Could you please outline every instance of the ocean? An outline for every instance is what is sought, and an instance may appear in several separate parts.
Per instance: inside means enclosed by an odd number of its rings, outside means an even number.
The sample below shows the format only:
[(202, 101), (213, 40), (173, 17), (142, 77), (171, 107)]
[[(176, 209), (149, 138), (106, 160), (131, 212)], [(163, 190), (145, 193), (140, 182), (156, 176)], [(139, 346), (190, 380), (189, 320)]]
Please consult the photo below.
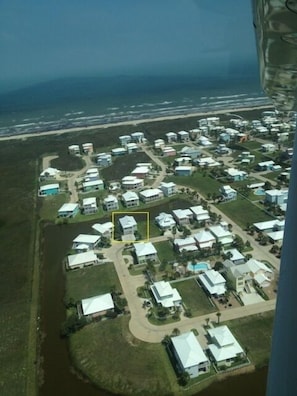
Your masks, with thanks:
[(229, 110), (236, 108), (270, 104), (269, 99), (263, 94), (257, 77), (239, 78), (203, 78), (195, 76), (117, 76), (110, 77), (67, 78), (36, 84), (32, 86), (0, 95), (0, 135), (30, 133), (54, 130), (75, 127), (80, 127), (125, 121), (129, 121), (177, 115), (185, 115), (193, 113), (224, 109)]

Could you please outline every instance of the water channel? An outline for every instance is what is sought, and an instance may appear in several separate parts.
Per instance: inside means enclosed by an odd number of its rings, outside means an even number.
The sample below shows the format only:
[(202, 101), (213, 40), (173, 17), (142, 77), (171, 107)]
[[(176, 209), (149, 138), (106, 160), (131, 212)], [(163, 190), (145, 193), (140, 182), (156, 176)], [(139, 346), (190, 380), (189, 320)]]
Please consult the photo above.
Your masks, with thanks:
[[(43, 242), (43, 258), (41, 304), (41, 330), (44, 337), (41, 347), (42, 365), (43, 373), (42, 378), (43, 382), (39, 392), (40, 396), (64, 395), (79, 396), (111, 396), (107, 391), (96, 388), (84, 379), (79, 377), (74, 373), (68, 353), (67, 341), (59, 337), (60, 326), (64, 319), (65, 315), (65, 309), (63, 304), (64, 290), (64, 272), (62, 264), (63, 259), (73, 240), (80, 233), (90, 233), (90, 223), (75, 224), (58, 226), (49, 225), (44, 228), (43, 233), (44, 237)], [(264, 396), (265, 392), (265, 384), (267, 371), (265, 368), (250, 374), (232, 377), (224, 381), (213, 384), (205, 390), (199, 393), (199, 396), (227, 396), (239, 394), (242, 396), (254, 394), (258, 396)]]

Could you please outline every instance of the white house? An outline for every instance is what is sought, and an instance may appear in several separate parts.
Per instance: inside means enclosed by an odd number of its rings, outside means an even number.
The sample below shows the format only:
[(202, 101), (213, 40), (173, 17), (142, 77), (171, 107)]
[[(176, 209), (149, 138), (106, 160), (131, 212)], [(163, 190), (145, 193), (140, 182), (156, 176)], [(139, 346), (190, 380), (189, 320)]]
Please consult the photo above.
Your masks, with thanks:
[(183, 131), (180, 131), (176, 134), (178, 135), (178, 139), (182, 142), (183, 142), (189, 141), (189, 132), (182, 130)]
[(83, 143), (82, 145), (82, 149), (83, 153), (88, 155), (89, 154), (93, 153), (94, 149), (93, 147), (93, 143)]
[(85, 267), (97, 264), (98, 262), (98, 258), (96, 254), (95, 254), (93, 250), (76, 254), (68, 255), (67, 260), (67, 268), (70, 269), (76, 269)]
[(191, 219), (193, 219), (193, 212), (189, 209), (177, 209), (172, 211), (174, 217), (176, 221), (179, 225), (185, 225), (189, 224)]
[(139, 198), (137, 194), (133, 191), (128, 191), (122, 194), (122, 201), (124, 206), (128, 208), (130, 207), (134, 207), (139, 206)]
[(104, 184), (103, 180), (99, 180), (101, 179), (97, 180), (87, 181), (82, 183), (83, 191), (85, 192), (99, 190), (103, 190), (104, 188)]
[(83, 212), (85, 215), (92, 214), (96, 213), (98, 210), (97, 204), (96, 197), (91, 197), (83, 199), (82, 206)]
[(192, 379), (202, 374), (209, 372), (210, 368), (210, 363), (193, 332), (191, 331), (172, 338), (171, 339), (174, 350), (174, 354), (176, 359), (178, 363), (179, 369), (183, 372), (187, 372)]
[(229, 249), (224, 251), (224, 254), (230, 256), (229, 259), (232, 263), (236, 265), (241, 264), (242, 264), (245, 262), (245, 258), (237, 249), (233, 248), (234, 249)]
[(166, 133), (166, 135), (168, 143), (175, 142), (177, 141), (177, 134), (174, 132), (170, 132)]
[(113, 233), (114, 225), (112, 222), (107, 222), (100, 224), (101, 223), (96, 223), (92, 225), (92, 229), (98, 233), (99, 235), (107, 238), (111, 238)]
[(119, 208), (119, 203), (117, 197), (112, 195), (108, 195), (103, 201), (103, 205), (105, 209), (105, 210), (109, 211), (118, 210)]
[(195, 160), (195, 164), (196, 164), (201, 167), (212, 167), (219, 166), (220, 164), (220, 163), (211, 157), (203, 157)]
[(180, 252), (186, 251), (187, 252), (192, 251), (196, 251), (198, 250), (196, 242), (196, 240), (191, 236), (184, 238), (175, 238), (173, 242), (175, 246), (178, 250)]
[(73, 217), (77, 214), (79, 213), (79, 204), (75, 203), (66, 203), (62, 205), (58, 211), (58, 216), (61, 217), (69, 218)]
[(165, 230), (172, 229), (176, 224), (176, 223), (172, 215), (162, 212), (157, 216), (155, 217), (155, 221), (157, 225), (162, 229), (160, 230)]
[(175, 183), (171, 182), (161, 182), (159, 187), (162, 192), (163, 192), (164, 196), (171, 196), (177, 193), (177, 187)]
[(101, 237), (99, 235), (79, 234), (73, 241), (73, 243), (72, 248), (78, 250), (93, 250), (97, 246), (100, 241)]
[(139, 193), (140, 200), (141, 200), (145, 203), (146, 203), (158, 200), (164, 198), (163, 193), (160, 189), (156, 188), (152, 188), (150, 189), (144, 190)]
[(177, 307), (181, 305), (182, 301), (182, 299), (177, 289), (173, 288), (172, 288), (170, 283), (165, 281), (157, 281), (159, 282), (154, 282), (150, 287), (151, 290), (156, 302), (164, 307), (169, 308)]
[(68, 146), (68, 150), (69, 154), (78, 155), (80, 154), (80, 149), (79, 145), (75, 144)]
[(221, 245), (231, 244), (233, 241), (233, 237), (232, 233), (225, 229), (220, 225), (209, 226), (209, 231), (213, 234), (216, 239), (216, 242), (223, 244)]
[(137, 231), (137, 223), (134, 217), (126, 215), (126, 216), (119, 218), (119, 223), (123, 234), (126, 235), (134, 235), (134, 232)]
[(82, 312), (84, 316), (95, 317), (100, 315), (104, 315), (107, 311), (114, 310), (114, 303), (112, 297), (110, 293), (107, 293), (102, 295), (91, 297), (92, 298), (83, 299), (81, 303), (82, 307)]
[(39, 196), (41, 197), (45, 197), (59, 194), (60, 190), (60, 188), (59, 183), (53, 183), (55, 184), (51, 184), (40, 186), (38, 193)]
[(265, 201), (269, 203), (280, 205), (287, 203), (288, 197), (288, 189), (272, 189), (270, 190), (266, 190), (265, 193)]
[(212, 356), (218, 367), (223, 366), (229, 366), (233, 363), (236, 358), (246, 356), (244, 351), (227, 326), (223, 325), (224, 326), (215, 327), (207, 330), (211, 342), (208, 346), (209, 351)]
[(142, 143), (144, 138), (144, 133), (139, 131), (131, 133), (132, 142), (133, 141), (137, 143)]
[(61, 171), (55, 168), (49, 167), (48, 167), (40, 173), (39, 179), (41, 180), (48, 179), (56, 179), (57, 176), (59, 176), (60, 172)]
[(227, 168), (225, 171), (226, 174), (228, 179), (234, 181), (240, 181), (246, 179), (248, 175), (247, 172), (240, 170), (239, 170), (235, 168)]
[(154, 147), (155, 149), (159, 149), (163, 147), (164, 145), (165, 147), (165, 141), (162, 139), (156, 139), (154, 142)]
[(137, 166), (131, 173), (131, 175), (139, 178), (142, 179), (146, 178), (149, 175), (150, 169), (148, 166)]
[(212, 269), (206, 271), (202, 274), (198, 275), (200, 282), (210, 295), (220, 296), (225, 294), (226, 290), (226, 279), (218, 272)]
[(140, 264), (144, 263), (148, 260), (154, 261), (158, 260), (157, 251), (154, 246), (151, 242), (138, 242), (140, 243), (135, 243), (133, 244), (136, 256), (139, 265)]
[(207, 230), (202, 230), (197, 233), (193, 235), (194, 239), (195, 239), (197, 244), (200, 249), (210, 249), (216, 241), (215, 237)]
[(196, 206), (194, 206), (190, 207), (190, 209), (193, 213), (193, 218), (199, 222), (204, 221), (208, 221), (210, 218), (208, 210), (204, 209), (201, 204)]
[(124, 177), (123, 177), (121, 182), (123, 190), (124, 189), (129, 190), (133, 190), (138, 189), (144, 186), (144, 180), (142, 179), (140, 179), (135, 176), (126, 176)]
[(230, 186), (231, 185), (223, 185), (225, 186), (221, 186), (219, 190), (221, 194), (223, 200), (225, 201), (229, 201), (236, 200), (237, 198), (237, 191)]

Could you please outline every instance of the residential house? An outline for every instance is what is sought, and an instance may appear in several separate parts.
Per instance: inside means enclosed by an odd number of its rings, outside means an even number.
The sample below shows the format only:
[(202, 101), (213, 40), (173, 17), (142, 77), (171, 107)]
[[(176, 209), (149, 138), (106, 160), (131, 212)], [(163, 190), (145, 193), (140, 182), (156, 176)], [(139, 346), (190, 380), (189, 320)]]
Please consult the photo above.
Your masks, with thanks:
[(186, 225), (190, 223), (190, 220), (194, 219), (193, 218), (193, 212), (189, 209), (177, 209), (172, 211), (174, 217), (176, 221), (179, 225)]
[(244, 351), (227, 326), (223, 325), (224, 326), (215, 327), (207, 330), (209, 338), (211, 343), (208, 345), (208, 349), (217, 366), (219, 367), (226, 366), (230, 366), (236, 359), (245, 357), (245, 353)]
[(160, 189), (163, 193), (165, 197), (170, 196), (171, 196), (177, 193), (177, 187), (175, 183), (171, 182), (161, 182), (159, 187)]
[(135, 132), (131, 133), (132, 142), (133, 141), (137, 143), (142, 143), (144, 138), (144, 133), (142, 132)]
[(265, 143), (267, 144), (262, 144), (261, 146), (261, 150), (264, 152), (272, 152), (276, 151), (276, 147), (275, 145), (270, 143)]
[(182, 299), (177, 289), (173, 288), (172, 288), (170, 283), (162, 280), (163, 281), (154, 282), (150, 287), (150, 289), (154, 297), (157, 304), (159, 304), (164, 307), (168, 308), (172, 308), (181, 306), (182, 302)]
[(180, 131), (177, 133), (178, 139), (182, 142), (186, 142), (190, 140), (189, 137), (189, 132), (185, 131)]
[(79, 212), (79, 204), (75, 203), (66, 203), (62, 205), (58, 211), (58, 217), (70, 218), (76, 216)]
[(85, 250), (83, 251), (90, 250), (94, 250), (99, 243), (101, 238), (99, 235), (81, 234), (79, 234), (73, 241), (72, 248), (76, 250)]
[(68, 150), (69, 154), (76, 155), (80, 155), (80, 149), (79, 145), (74, 144), (69, 146), (68, 145)]
[(257, 169), (260, 171), (264, 171), (271, 170), (272, 168), (275, 164), (275, 162), (271, 160), (267, 160), (269, 161), (259, 162), (257, 165)]
[(144, 180), (142, 179), (140, 179), (134, 176), (124, 176), (126, 177), (122, 178), (121, 185), (122, 183), (122, 188), (128, 190), (133, 190), (138, 189), (144, 186)]
[(262, 222), (253, 223), (253, 225), (258, 232), (266, 232), (264, 233), (278, 231), (283, 231), (285, 226), (285, 220), (279, 220), (276, 219)]
[(86, 172), (84, 179), (85, 182), (91, 181), (95, 181), (99, 179), (99, 172), (97, 168), (89, 168)]
[(231, 151), (226, 145), (226, 144), (221, 143), (223, 144), (219, 144), (215, 150), (216, 153), (220, 155), (229, 154), (230, 150)]
[(158, 226), (161, 230), (168, 230), (173, 228), (176, 224), (176, 223), (172, 215), (162, 212), (157, 216), (155, 217), (155, 221)]
[(174, 165), (176, 166), (191, 165), (192, 161), (192, 158), (191, 157), (183, 156), (185, 157), (180, 157), (175, 159), (174, 161)]
[(207, 230), (202, 230), (197, 233), (193, 235), (194, 238), (200, 250), (201, 249), (210, 249), (216, 241), (215, 237)]
[(59, 175), (61, 171), (55, 168), (49, 167), (48, 167), (40, 173), (39, 179), (40, 181), (48, 179), (56, 179)]
[(41, 197), (49, 196), (54, 195), (55, 195), (59, 194), (60, 190), (60, 187), (58, 183), (54, 183), (56, 184), (52, 184), (44, 185), (39, 187), (38, 195)]
[(158, 200), (163, 198), (164, 196), (162, 190), (156, 188), (152, 188), (150, 189), (144, 190), (139, 193), (139, 198), (145, 203), (146, 203)]
[(192, 173), (192, 166), (177, 166), (174, 171), (177, 176), (190, 176)]
[(81, 305), (82, 309), (82, 313), (83, 315), (88, 317), (93, 318), (104, 315), (109, 311), (114, 311), (114, 303), (112, 297), (110, 293), (105, 293), (107, 294), (100, 295), (85, 299), (82, 300)]
[(174, 355), (176, 359), (180, 371), (189, 373), (190, 378), (194, 378), (206, 373), (210, 371), (210, 363), (204, 352), (197, 339), (192, 331), (185, 333), (178, 336), (171, 338), (173, 349)]
[(154, 142), (154, 148), (157, 149), (163, 149), (161, 148), (165, 146), (165, 141), (162, 139), (156, 139)]
[(206, 147), (208, 147), (212, 145), (212, 144), (207, 137), (202, 135), (202, 137), (201, 135), (198, 139), (198, 143), (203, 146)]
[(204, 209), (201, 204), (196, 206), (189, 207), (191, 208), (189, 209), (193, 212), (193, 216), (196, 221), (200, 222), (204, 221), (208, 221), (210, 218), (208, 210)]
[(97, 155), (97, 165), (101, 167), (107, 167), (111, 165), (112, 163), (112, 159), (111, 154), (105, 153), (101, 153)]
[(93, 265), (98, 264), (98, 258), (96, 254), (95, 254), (93, 250), (88, 251), (76, 254), (68, 255), (67, 258), (67, 262), (66, 267), (71, 270), (74, 269), (82, 268)]
[(121, 229), (122, 233), (125, 235), (134, 235), (134, 234), (137, 230), (137, 223), (134, 217), (126, 215), (126, 216), (119, 218), (119, 222)]
[(196, 240), (191, 236), (184, 238), (175, 238), (173, 242), (173, 243), (175, 247), (180, 253), (184, 251), (187, 252), (193, 251), (197, 251), (198, 249), (196, 242)]
[(181, 149), (180, 154), (183, 157), (190, 157), (191, 159), (195, 159), (199, 157), (200, 157), (201, 154), (199, 150), (194, 147), (190, 147), (186, 146)]
[(126, 146), (127, 153), (130, 154), (138, 151), (138, 145), (136, 143), (132, 142), (131, 143), (127, 143)]
[(93, 145), (93, 143), (83, 143), (82, 145), (82, 149), (83, 153), (87, 155), (92, 154), (94, 150)]
[(101, 223), (96, 223), (92, 225), (92, 229), (96, 232), (102, 237), (109, 238), (109, 240), (112, 236), (112, 235), (114, 228), (114, 224), (111, 222), (107, 222), (100, 224)]
[(150, 168), (146, 166), (137, 166), (131, 173), (131, 175), (137, 177), (137, 178), (142, 179), (146, 178), (149, 174), (150, 170)]
[(162, 147), (162, 155), (165, 157), (176, 156), (176, 151), (173, 147), (169, 146), (166, 146)]
[(104, 184), (103, 180), (99, 179), (97, 180), (90, 181), (84, 182), (82, 183), (82, 187), (84, 192), (94, 191), (99, 190), (103, 190), (104, 188)]
[(225, 229), (220, 225), (209, 226), (209, 231), (213, 234), (216, 239), (217, 244), (218, 243), (221, 243), (222, 245), (231, 244), (233, 241), (233, 237), (232, 233)]
[(202, 274), (198, 275), (198, 278), (200, 283), (207, 292), (211, 295), (217, 296), (221, 296), (225, 294), (226, 290), (226, 279), (218, 272), (212, 269), (206, 271)]
[(133, 244), (138, 264), (142, 264), (147, 262), (149, 260), (153, 262), (157, 261), (158, 260), (157, 251), (154, 246), (151, 242), (139, 242)]
[(91, 197), (83, 199), (82, 206), (83, 213), (86, 215), (93, 214), (97, 212), (98, 210), (97, 204), (96, 197)]
[(220, 166), (220, 163), (212, 158), (213, 157), (202, 157), (200, 158), (195, 160), (195, 164), (201, 167), (211, 167)]
[(284, 189), (280, 190), (276, 189), (271, 189), (273, 190), (266, 190), (265, 193), (265, 201), (268, 203), (280, 205), (287, 203), (288, 197), (288, 189)]
[(225, 185), (220, 187), (219, 191), (223, 200), (225, 201), (229, 201), (236, 200), (237, 198), (237, 191), (234, 189), (229, 185)]
[(123, 136), (119, 136), (119, 141), (120, 139), (121, 146), (126, 147), (127, 144), (131, 142), (132, 139), (130, 135), (121, 135)]
[(248, 175), (247, 172), (243, 171), (233, 168), (228, 168), (225, 170), (225, 174), (226, 174), (228, 179), (235, 182), (238, 181), (244, 180), (246, 179)]
[(244, 256), (235, 248), (232, 249), (224, 250), (224, 255), (228, 256), (228, 259), (235, 265), (243, 264), (245, 261), (245, 256)]
[(166, 135), (168, 143), (176, 142), (177, 140), (177, 134), (174, 132), (170, 132), (166, 133)]
[(114, 156), (121, 156), (127, 154), (127, 151), (125, 147), (118, 147), (120, 148), (115, 148), (111, 150), (111, 155)]
[(117, 197), (112, 195), (108, 195), (103, 201), (103, 206), (106, 211), (111, 211), (120, 209), (119, 208), (119, 203)]
[(122, 201), (123, 205), (127, 208), (139, 206), (139, 198), (137, 194), (133, 191), (128, 191), (122, 194)]

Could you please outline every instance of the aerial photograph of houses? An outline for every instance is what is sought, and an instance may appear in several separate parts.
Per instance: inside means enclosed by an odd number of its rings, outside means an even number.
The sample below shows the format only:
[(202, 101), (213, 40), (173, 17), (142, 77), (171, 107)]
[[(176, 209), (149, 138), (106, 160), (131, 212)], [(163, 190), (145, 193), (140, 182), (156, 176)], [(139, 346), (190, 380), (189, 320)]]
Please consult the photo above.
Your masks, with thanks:
[(29, 0), (25, 5), (19, 0), (4, 0), (0, 7), (0, 39), (3, 55), (0, 77), (0, 147), (1, 179), (0, 232), (2, 241), (0, 331), (2, 341), (0, 394), (6, 396), (89, 395), (200, 396), (252, 395), (295, 396), (297, 387), (294, 362), (296, 325), (294, 309), (297, 247), (293, 230), (297, 221), (295, 181), (297, 171), (295, 133), (297, 125), (296, 74), (297, 54), (289, 51), (296, 45), (296, 7), (292, 1), (257, 0), (242, 4), (235, 0), (209, 2), (204, 0), (183, 4), (178, 0), (167, 2), (92, 2), (87, 6), (75, 1), (71, 7), (62, 0), (51, 4)]

